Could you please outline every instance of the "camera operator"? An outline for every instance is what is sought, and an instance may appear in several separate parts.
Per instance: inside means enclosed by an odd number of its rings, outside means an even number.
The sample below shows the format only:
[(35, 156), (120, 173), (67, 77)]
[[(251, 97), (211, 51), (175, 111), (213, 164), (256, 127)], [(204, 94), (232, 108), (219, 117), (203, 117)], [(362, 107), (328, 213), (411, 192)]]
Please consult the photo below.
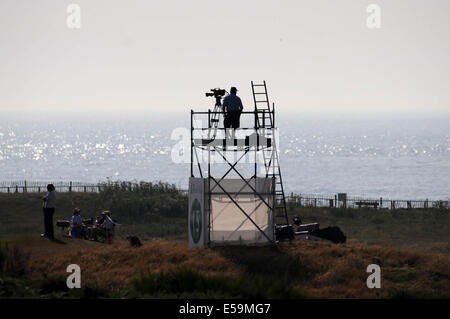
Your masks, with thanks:
[(231, 128), (235, 129), (240, 127), (240, 117), (243, 107), (241, 99), (236, 95), (238, 90), (235, 87), (231, 87), (230, 94), (225, 97), (223, 101), (223, 107), (226, 111), (224, 119), (224, 128)]

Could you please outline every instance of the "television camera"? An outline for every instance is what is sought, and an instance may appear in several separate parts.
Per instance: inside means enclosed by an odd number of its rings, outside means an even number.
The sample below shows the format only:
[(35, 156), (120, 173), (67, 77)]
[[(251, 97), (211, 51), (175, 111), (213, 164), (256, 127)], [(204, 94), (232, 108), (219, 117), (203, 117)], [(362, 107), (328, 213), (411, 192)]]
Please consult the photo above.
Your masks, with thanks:
[(221, 100), (223, 96), (227, 93), (229, 93), (224, 89), (216, 88), (209, 90), (213, 93), (207, 92), (205, 93), (206, 97), (214, 97), (216, 101), (215, 106), (215, 107), (220, 106), (218, 107), (222, 106)]

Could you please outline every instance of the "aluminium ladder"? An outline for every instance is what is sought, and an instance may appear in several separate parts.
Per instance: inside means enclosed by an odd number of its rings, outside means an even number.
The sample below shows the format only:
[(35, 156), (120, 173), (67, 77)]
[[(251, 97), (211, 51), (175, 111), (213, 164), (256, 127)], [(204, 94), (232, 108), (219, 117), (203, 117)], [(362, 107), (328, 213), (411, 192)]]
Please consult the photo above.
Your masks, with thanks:
[(265, 134), (272, 139), (271, 150), (262, 150), (266, 172), (266, 177), (270, 176), (275, 178), (275, 221), (276, 225), (288, 225), (289, 223), (287, 212), (286, 200), (283, 185), (279, 160), (279, 156), (274, 134), (275, 123), (274, 104), (271, 111), (267, 90), (266, 82), (264, 80), (262, 84), (256, 84), (252, 81), (251, 83), (254, 103), (256, 120), (255, 121), (256, 129), (264, 129)]

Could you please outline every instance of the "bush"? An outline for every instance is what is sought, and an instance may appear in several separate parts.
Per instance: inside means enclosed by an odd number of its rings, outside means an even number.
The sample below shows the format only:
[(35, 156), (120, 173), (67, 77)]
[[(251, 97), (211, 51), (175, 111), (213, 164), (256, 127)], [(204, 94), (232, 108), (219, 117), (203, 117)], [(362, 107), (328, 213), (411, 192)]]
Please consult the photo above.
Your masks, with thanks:
[(144, 182), (137, 183), (125, 182), (110, 182), (102, 184), (98, 200), (103, 207), (112, 211), (116, 219), (126, 222), (143, 222), (152, 221), (156, 216), (171, 217), (183, 217), (187, 216), (187, 196), (175, 187), (175, 185), (159, 182), (157, 184)]

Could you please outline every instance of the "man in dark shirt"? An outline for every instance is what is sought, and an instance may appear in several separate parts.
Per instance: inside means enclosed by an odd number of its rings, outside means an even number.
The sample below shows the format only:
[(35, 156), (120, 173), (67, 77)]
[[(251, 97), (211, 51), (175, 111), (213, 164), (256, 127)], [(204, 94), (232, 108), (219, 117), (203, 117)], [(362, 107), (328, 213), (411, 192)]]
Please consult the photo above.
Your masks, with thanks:
[(231, 127), (235, 129), (240, 127), (240, 117), (243, 107), (241, 99), (236, 95), (237, 91), (236, 87), (231, 87), (229, 95), (225, 97), (223, 101), (223, 105), (224, 111), (226, 111), (224, 119), (224, 127), (229, 128)]

